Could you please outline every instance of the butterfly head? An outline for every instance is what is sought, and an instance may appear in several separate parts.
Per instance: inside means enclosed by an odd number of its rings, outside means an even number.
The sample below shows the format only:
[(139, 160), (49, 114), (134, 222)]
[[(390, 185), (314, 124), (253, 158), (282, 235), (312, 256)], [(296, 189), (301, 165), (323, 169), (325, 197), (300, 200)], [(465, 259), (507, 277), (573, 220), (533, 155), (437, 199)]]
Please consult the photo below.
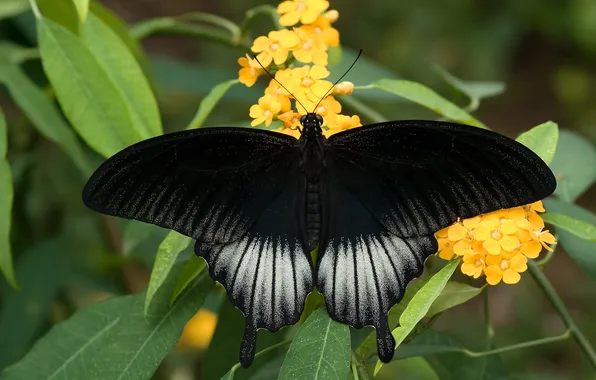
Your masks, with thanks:
[(322, 132), (323, 117), (321, 115), (314, 113), (308, 113), (300, 118), (300, 123), (303, 127), (302, 134), (306, 137), (314, 135), (320, 135)]

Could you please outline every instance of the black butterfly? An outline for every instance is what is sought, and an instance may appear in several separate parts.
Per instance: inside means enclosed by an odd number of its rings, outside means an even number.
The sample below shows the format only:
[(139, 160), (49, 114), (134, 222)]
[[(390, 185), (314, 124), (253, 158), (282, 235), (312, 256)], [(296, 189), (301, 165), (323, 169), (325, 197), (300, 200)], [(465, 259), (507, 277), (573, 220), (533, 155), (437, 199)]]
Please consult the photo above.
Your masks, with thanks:
[[(323, 294), (330, 317), (357, 328), (372, 324), (376, 328), (378, 355), (385, 363), (392, 359), (395, 347), (387, 319), (388, 310), (401, 300), (408, 283), (422, 273), (424, 260), (438, 250), (434, 233), (461, 218), (531, 203), (549, 196), (556, 187), (555, 177), (545, 163), (525, 146), (494, 132), (455, 123), (427, 121), (395, 121), (370, 125), (345, 131), (326, 138), (322, 134), (322, 116), (312, 113), (301, 117), (302, 132), (299, 140), (280, 133), (253, 129), (224, 127), (184, 131), (153, 138), (128, 147), (105, 162), (93, 175), (84, 189), (83, 200), (88, 207), (101, 213), (139, 220), (175, 230), (196, 240), (195, 252), (207, 261), (211, 276), (226, 288), (231, 302), (245, 314), (245, 331), (241, 346), (240, 362), (246, 368), (254, 359), (257, 328), (275, 331), (299, 320), (307, 295), (316, 287)], [(318, 246), (320, 251), (314, 269), (309, 253)]]

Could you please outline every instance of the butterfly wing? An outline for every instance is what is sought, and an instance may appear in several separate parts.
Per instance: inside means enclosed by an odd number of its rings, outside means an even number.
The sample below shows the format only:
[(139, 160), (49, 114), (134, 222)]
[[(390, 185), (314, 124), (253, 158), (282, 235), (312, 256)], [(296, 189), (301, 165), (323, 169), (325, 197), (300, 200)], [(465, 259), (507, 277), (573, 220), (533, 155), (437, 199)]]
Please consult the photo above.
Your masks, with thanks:
[(125, 149), (104, 162), (89, 180), (83, 192), (83, 201), (89, 208), (104, 214), (138, 220), (174, 230), (198, 240), (214, 243), (231, 241), (239, 238), (255, 221), (270, 201), (285, 188), (287, 166), (283, 167), (294, 155), (299, 154), (295, 139), (278, 133), (240, 128), (208, 128), (168, 134), (140, 142)]
[(169, 228), (196, 239), (195, 252), (207, 261), (212, 278), (224, 285), (233, 304), (245, 314), (246, 322), (244, 337), (241, 348), (241, 364), (246, 367), (252, 362), (255, 350), (257, 328), (266, 328), (272, 331), (297, 322), (301, 314), (306, 296), (313, 288), (313, 274), (311, 261), (306, 246), (304, 204), (306, 186), (298, 166), (300, 151), (294, 138), (273, 132), (235, 128), (212, 128), (170, 134), (144, 141), (128, 148), (109, 159), (95, 172), (85, 188), (83, 198), (86, 205), (101, 213), (139, 220)]
[(413, 122), (384, 123), (355, 129), (333, 135), (329, 140), (324, 175), (323, 228), (317, 267), (317, 288), (324, 294), (329, 312), (334, 319), (358, 327), (371, 324), (376, 327), (379, 358), (387, 363), (393, 356), (394, 342), (387, 324), (387, 314), (390, 308), (402, 298), (408, 283), (422, 273), (424, 260), (438, 250), (434, 233), (460, 219), (496, 210), (531, 203), (547, 196), (554, 191), (556, 184), (553, 174), (542, 160), (527, 148), (499, 134), (472, 127), (449, 123)]

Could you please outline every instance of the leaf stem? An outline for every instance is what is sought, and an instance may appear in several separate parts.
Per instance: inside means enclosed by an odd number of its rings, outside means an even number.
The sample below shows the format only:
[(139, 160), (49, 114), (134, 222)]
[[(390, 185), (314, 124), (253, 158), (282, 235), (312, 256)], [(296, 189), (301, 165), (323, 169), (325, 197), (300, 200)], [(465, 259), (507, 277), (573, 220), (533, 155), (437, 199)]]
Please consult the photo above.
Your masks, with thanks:
[(491, 322), (490, 315), (490, 306), (488, 290), (490, 288), (486, 286), (483, 292), (484, 314), (486, 328), (487, 340), (491, 345), (494, 337), (494, 329)]
[(530, 273), (547, 298), (558, 313), (571, 334), (586, 356), (593, 367), (596, 368), (596, 353), (594, 349), (579, 327), (573, 319), (560, 297), (537, 263), (532, 260), (528, 261), (528, 268)]
[(280, 30), (286, 28), (279, 23), (279, 18), (277, 13), (276, 8), (270, 5), (260, 5), (248, 10), (245, 17), (240, 26), (240, 34), (241, 38), (245, 37), (250, 25), (254, 18), (262, 14), (269, 15), (271, 18), (276, 30)]
[(30, 0), (31, 7), (34, 14), (36, 18), (41, 18), (42, 16), (42, 15), (38, 6), (36, 2), (36, 0)]
[(374, 123), (382, 122), (388, 120), (387, 118), (375, 110), (354, 97), (355, 96), (342, 96), (337, 99), (343, 104), (356, 112), (356, 113)]
[(493, 355), (500, 354), (506, 352), (513, 351), (519, 349), (537, 346), (541, 345), (565, 340), (569, 338), (572, 334), (571, 330), (567, 330), (562, 334), (555, 336), (537, 339), (507, 346), (489, 350), (477, 352), (466, 349), (462, 349), (462, 353), (469, 357), (476, 358)]
[[(286, 340), (273, 345), (266, 348), (260, 351), (255, 354), (255, 359), (269, 352), (281, 347), (288, 345), (293, 341), (290, 340)], [(231, 367), (229, 373), (234, 373), (241, 367), (240, 363), (236, 363), (235, 365)]]

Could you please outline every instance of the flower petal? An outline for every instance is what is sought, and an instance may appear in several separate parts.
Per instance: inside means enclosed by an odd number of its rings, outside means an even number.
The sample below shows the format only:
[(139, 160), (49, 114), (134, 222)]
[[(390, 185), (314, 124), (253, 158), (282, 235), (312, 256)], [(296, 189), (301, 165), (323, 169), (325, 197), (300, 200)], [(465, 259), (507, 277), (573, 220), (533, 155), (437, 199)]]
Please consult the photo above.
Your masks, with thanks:
[(507, 251), (512, 251), (520, 246), (520, 242), (518, 238), (514, 236), (510, 236), (508, 235), (503, 237), (498, 241), (503, 249)]
[(521, 278), (520, 274), (512, 269), (508, 269), (503, 272), (503, 282), (509, 284), (514, 284), (519, 282)]
[(501, 250), (501, 246), (499, 242), (494, 239), (491, 238), (483, 242), (483, 247), (489, 254), (496, 255), (500, 254)]
[(513, 256), (510, 260), (510, 269), (511, 269), (517, 272), (523, 272), (527, 270), (527, 260), (526, 256), (519, 254), (515, 256)]
[(542, 245), (539, 242), (535, 241), (530, 241), (525, 243), (524, 243), (521, 248), (521, 252), (529, 258), (534, 259), (538, 257), (542, 249)]
[(448, 229), (448, 236), (449, 240), (453, 241), (457, 241), (463, 239), (468, 236), (467, 235), (467, 229), (460, 224), (458, 223), (453, 225)]

